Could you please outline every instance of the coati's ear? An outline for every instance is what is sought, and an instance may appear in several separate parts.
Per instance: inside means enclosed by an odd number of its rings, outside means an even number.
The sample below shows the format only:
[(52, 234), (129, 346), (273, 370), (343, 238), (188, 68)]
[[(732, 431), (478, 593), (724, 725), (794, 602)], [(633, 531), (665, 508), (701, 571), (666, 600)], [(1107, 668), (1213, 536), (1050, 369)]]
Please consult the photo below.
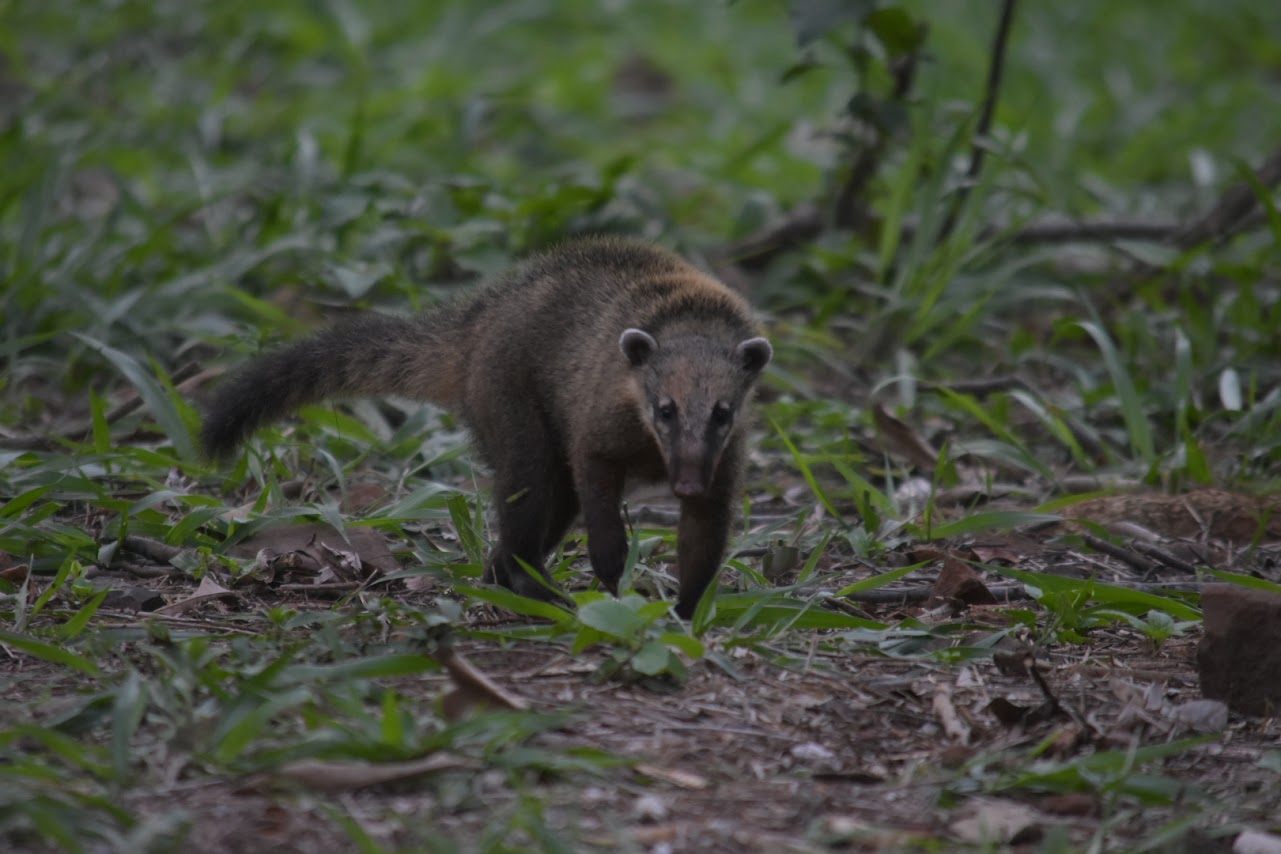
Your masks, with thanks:
[(622, 334), (619, 341), (620, 350), (626, 356), (633, 367), (638, 367), (644, 364), (658, 348), (658, 344), (652, 336), (642, 330), (634, 328), (628, 328)]
[(736, 346), (736, 353), (744, 370), (751, 375), (759, 373), (768, 363), (772, 356), (772, 348), (768, 340), (763, 337), (755, 337), (745, 340)]

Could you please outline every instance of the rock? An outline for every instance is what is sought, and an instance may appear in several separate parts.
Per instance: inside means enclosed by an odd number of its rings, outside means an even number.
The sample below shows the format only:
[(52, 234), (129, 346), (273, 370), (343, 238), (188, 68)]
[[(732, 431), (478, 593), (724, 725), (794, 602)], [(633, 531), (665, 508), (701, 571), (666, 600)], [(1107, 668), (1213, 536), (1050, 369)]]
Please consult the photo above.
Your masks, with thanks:
[(1281, 711), (1281, 594), (1227, 584), (1210, 584), (1205, 587), (1202, 596), (1204, 635), (1196, 652), (1202, 693), (1205, 697), (1225, 701), (1234, 711), (1253, 716), (1271, 716)]

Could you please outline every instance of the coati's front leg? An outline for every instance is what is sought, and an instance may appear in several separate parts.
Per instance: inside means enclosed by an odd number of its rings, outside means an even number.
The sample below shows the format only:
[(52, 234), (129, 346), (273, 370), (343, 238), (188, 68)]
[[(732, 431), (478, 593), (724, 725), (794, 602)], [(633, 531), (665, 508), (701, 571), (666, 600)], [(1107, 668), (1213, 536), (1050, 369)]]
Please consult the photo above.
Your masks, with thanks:
[(677, 535), (677, 547), (680, 583), (676, 612), (682, 619), (690, 619), (702, 596), (717, 574), (724, 556), (736, 500), (742, 462), (740, 442), (732, 439), (723, 452), (708, 494), (702, 497), (682, 499)]
[(588, 553), (593, 570), (603, 586), (617, 596), (619, 582), (624, 571), (628, 549), (627, 535), (621, 514), (622, 497), (625, 483), (625, 469), (616, 462), (604, 458), (588, 456), (579, 463), (575, 473), (576, 486), (588, 537)]

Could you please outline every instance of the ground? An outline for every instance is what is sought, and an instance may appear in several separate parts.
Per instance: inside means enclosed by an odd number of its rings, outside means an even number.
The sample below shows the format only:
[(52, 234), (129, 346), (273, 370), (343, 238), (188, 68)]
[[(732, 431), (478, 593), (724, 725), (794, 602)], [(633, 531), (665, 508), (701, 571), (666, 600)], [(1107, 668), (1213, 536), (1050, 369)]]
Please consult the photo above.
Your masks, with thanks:
[[(417, 760), (384, 756), (261, 760), (278, 739), (259, 732), (257, 771), (215, 773), (183, 744), (210, 744), (208, 733), (176, 739), (159, 714), (153, 727), (144, 719), (135, 740), (156, 747), (130, 755), (130, 787), (119, 805), (162, 836), (170, 821), (189, 828), (183, 851), (338, 850), (363, 837), (386, 850), (568, 846), (568, 850), (766, 851), (889, 850), (997, 844), (1020, 850), (1083, 850), (1093, 842), (1109, 850), (1227, 850), (1240, 827), (1267, 827), (1277, 813), (1278, 722), (1198, 708), (1197, 624), (1158, 641), (1137, 627), (1112, 624), (1086, 629), (1079, 643), (1041, 643), (1010, 614), (1029, 605), (1025, 596), (982, 606), (954, 600), (859, 603), (855, 593), (844, 608), (893, 631), (828, 630), (782, 633), (766, 640), (714, 631), (685, 679), (621, 672), (608, 644), (573, 653), (563, 642), (514, 639), (540, 623), (487, 605), (468, 608), (450, 635), (426, 634), (409, 613), (430, 614), (452, 593), (435, 579), (414, 576), (387, 586), (402, 611), (373, 638), (333, 623), (358, 657), (429, 651), (437, 661), (460, 659), (489, 681), (477, 687), (453, 668), (380, 679), (409, 720), (457, 729), (445, 743), (420, 748)], [(268, 583), (221, 594), (179, 577), (140, 578), (127, 585), (138, 600), (151, 590), (182, 613), (159, 616), (98, 611), (94, 623), (123, 637), (131, 627), (159, 642), (157, 627), (214, 639), (265, 632), (263, 614), (286, 606), (297, 615), (331, 615), (346, 582), (324, 575), (340, 566), (276, 559), (284, 569)], [(1054, 565), (1063, 576), (1078, 571), (1119, 585), (1136, 584), (1137, 572), (1118, 560), (1076, 551), (1052, 528), (1047, 534), (992, 535), (967, 542), (938, 543), (902, 562), (937, 554), (893, 589), (925, 591), (942, 564), (981, 551), (1005, 566)], [(44, 724), (85, 712), (82, 688), (66, 671), (11, 650), (5, 680), (10, 698)], [(823, 585), (833, 591), (869, 577), (868, 566), (851, 561), (825, 568)], [(1165, 499), (1129, 496), (1111, 509), (1154, 522)], [(359, 691), (370, 714), (394, 717), (371, 684)], [(536, 719), (495, 740), (492, 729), (511, 715)], [(981, 570), (982, 587), (1010, 596), (1008, 580)], [(136, 634), (119, 652), (137, 662), (148, 642)], [(457, 728), (471, 725), (492, 742), (484, 749)], [(287, 556), (290, 545), (279, 530), (263, 539)], [(303, 544), (321, 527), (285, 527)], [(1266, 546), (1255, 554), (1256, 564), (1274, 563)], [(642, 515), (662, 516), (665, 507), (645, 504)], [(358, 547), (375, 555), (374, 541), (362, 535)]]

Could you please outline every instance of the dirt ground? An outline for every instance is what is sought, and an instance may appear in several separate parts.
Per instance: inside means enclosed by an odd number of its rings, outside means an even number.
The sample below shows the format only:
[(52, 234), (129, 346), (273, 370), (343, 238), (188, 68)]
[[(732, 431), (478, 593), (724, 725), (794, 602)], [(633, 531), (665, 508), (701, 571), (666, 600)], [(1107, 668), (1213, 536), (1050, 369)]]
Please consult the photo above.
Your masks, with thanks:
[[(1003, 725), (989, 707), (995, 699), (1035, 708), (1044, 697), (1030, 677), (1004, 674), (989, 660), (957, 667), (869, 656), (830, 656), (815, 648), (806, 671), (784, 669), (751, 652), (729, 653), (733, 672), (706, 661), (694, 666), (688, 683), (676, 691), (591, 681), (596, 656), (574, 658), (546, 649), (467, 643), (459, 649), (474, 665), (539, 710), (571, 713), (569, 724), (537, 737), (530, 747), (599, 749), (636, 762), (604, 773), (527, 780), (528, 792), (545, 803), (549, 829), (583, 849), (717, 852), (841, 850), (891, 851), (992, 838), (1032, 850), (1048, 835), (1066, 836), (1070, 850), (1080, 850), (1107, 823), (1105, 850), (1124, 850), (1180, 817), (1180, 806), (1126, 810), (1093, 795), (1048, 792), (1040, 796), (986, 791), (1006, 761), (1016, 777), (1026, 748), (1047, 741), (1049, 762), (1095, 751), (1158, 744), (1189, 734), (1163, 716), (1163, 710), (1198, 697), (1193, 659), (1195, 635), (1166, 643), (1156, 651), (1147, 640), (1115, 634), (1084, 649), (1055, 651), (1038, 663), (1064, 710), (1034, 725)], [(456, 841), (482, 839), (495, 818), (518, 808), (520, 797), (501, 773), (469, 770), (445, 775), (421, 790), (374, 789), (337, 795), (345, 809), (367, 820), (366, 831), (388, 847), (416, 848), (437, 834)], [(203, 783), (148, 795), (180, 799), (195, 821), (191, 851), (332, 849), (335, 831), (317, 795), (268, 795), (231, 783)], [(1277, 773), (1257, 765), (1265, 750), (1277, 750), (1281, 729), (1275, 721), (1234, 720), (1217, 738), (1147, 769), (1205, 793), (1219, 804), (1218, 815), (1202, 814), (1204, 831), (1238, 822), (1266, 825), (1281, 813)], [(1159, 850), (1228, 851), (1232, 840), (1196, 832)], [(424, 702), (449, 687), (445, 677), (421, 683)], [(507, 838), (510, 851), (534, 844), (536, 839)], [(973, 776), (959, 770), (985, 756)]]
[[(203, 774), (176, 754), (142, 756), (143, 782), (123, 795), (123, 807), (140, 816), (163, 816), (180, 807), (192, 826), (184, 852), (352, 850), (355, 835), (387, 850), (585, 850), (681, 852), (972, 850), (1086, 850), (1229, 851), (1240, 826), (1275, 830), (1281, 811), (1281, 723), (1274, 719), (1248, 719), (1200, 702), (1195, 653), (1201, 630), (1197, 623), (1159, 644), (1124, 623), (1088, 630), (1088, 642), (1036, 649), (1016, 633), (1002, 639), (992, 653), (963, 654), (1010, 624), (1009, 607), (1037, 608), (1024, 601), (962, 607), (925, 602), (859, 603), (859, 611), (883, 623), (963, 621), (969, 636), (901, 636), (854, 655), (823, 632), (789, 632), (780, 641), (725, 647), (714, 639), (683, 685), (603, 681), (594, 677), (607, 652), (595, 648), (575, 657), (558, 647), (530, 641), (462, 640), (453, 649), (506, 695), (562, 720), (521, 747), (561, 757), (597, 750), (620, 761), (583, 768), (512, 774), (495, 762), (443, 760), (417, 777), (362, 786), (350, 776), (299, 785), (279, 778), (224, 779)], [(1023, 535), (941, 547), (940, 565), (960, 550), (1015, 558), (1022, 566), (1133, 581), (1137, 571), (1111, 556), (1087, 556)], [(0, 660), (0, 681), (19, 704), (69, 675), (28, 657)], [(455, 685), (445, 672), (394, 683), (400, 696), (435, 705)], [(170, 579), (144, 581), (171, 601), (193, 595), (194, 584)], [(182, 618), (190, 627), (227, 618), (225, 607), (212, 602)], [(1124, 793), (1126, 789), (1174, 792), (1168, 806), (1148, 806)], [(865, 566), (828, 567), (834, 589), (868, 573)], [(466, 618), (488, 628), (514, 619), (480, 607)], [(430, 607), (437, 590), (397, 593), (410, 606)], [(940, 574), (936, 565), (903, 582), (919, 590)], [(293, 607), (327, 608), (331, 605), (294, 592), (287, 597)], [(980, 581), (992, 590), (1012, 589), (1005, 580), (985, 572)], [(1259, 549), (1253, 557), (1275, 571), (1274, 555)], [(1073, 774), (1088, 776), (1090, 785), (1071, 786)]]

